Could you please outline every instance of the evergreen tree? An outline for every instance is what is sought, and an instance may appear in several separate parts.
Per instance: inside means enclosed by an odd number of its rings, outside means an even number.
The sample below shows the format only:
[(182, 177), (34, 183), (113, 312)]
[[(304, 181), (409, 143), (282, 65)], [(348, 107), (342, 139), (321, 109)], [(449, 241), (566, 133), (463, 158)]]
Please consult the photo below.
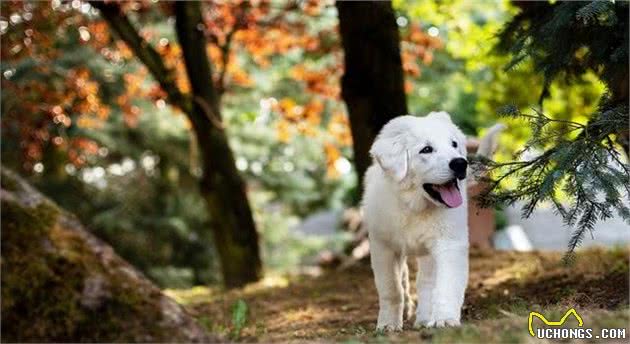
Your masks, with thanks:
[[(523, 113), (513, 104), (499, 110), (499, 114), (526, 120), (532, 129), (532, 136), (521, 151), (517, 152), (515, 161), (504, 163), (483, 160), (478, 166), (483, 166), (492, 172), (487, 180), (489, 187), (479, 200), (485, 206), (523, 202), (522, 216), (527, 218), (542, 201), (552, 202), (555, 211), (563, 217), (565, 224), (576, 228), (569, 244), (570, 253), (579, 245), (586, 232), (592, 232), (595, 222), (611, 218), (615, 212), (630, 223), (630, 196), (628, 154), (628, 2), (593, 1), (589, 2), (513, 2), (521, 11), (499, 32), (498, 52), (511, 54), (513, 58), (505, 69), (509, 71), (528, 59), (544, 79), (538, 108), (533, 108), (533, 113)], [(570, 84), (587, 72), (595, 73), (606, 86), (607, 91), (601, 98), (597, 109), (585, 123), (552, 118), (544, 113), (543, 106), (552, 82), (556, 81)], [(562, 194), (571, 200), (565, 205), (560, 200)], [(508, 179), (515, 182), (514, 187), (506, 187)]]

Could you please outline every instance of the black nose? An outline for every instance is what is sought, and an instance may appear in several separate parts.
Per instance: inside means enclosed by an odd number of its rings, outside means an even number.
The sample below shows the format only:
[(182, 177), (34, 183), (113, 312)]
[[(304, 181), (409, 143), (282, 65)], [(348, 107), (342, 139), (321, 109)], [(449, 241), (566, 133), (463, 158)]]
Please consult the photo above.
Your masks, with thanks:
[(463, 158), (456, 158), (452, 160), (451, 160), (449, 164), (450, 169), (454, 171), (455, 177), (461, 180), (465, 178), (466, 178), (467, 160)]

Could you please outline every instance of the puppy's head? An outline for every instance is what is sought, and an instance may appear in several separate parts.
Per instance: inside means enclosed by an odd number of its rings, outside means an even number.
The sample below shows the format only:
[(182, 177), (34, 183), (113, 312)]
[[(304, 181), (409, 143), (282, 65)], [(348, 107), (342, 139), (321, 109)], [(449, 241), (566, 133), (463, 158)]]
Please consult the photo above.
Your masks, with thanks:
[(392, 180), (402, 185), (415, 188), (434, 204), (450, 208), (459, 207), (463, 201), (461, 190), (465, 185), (466, 172), (467, 168), (465, 136), (452, 122), (448, 113), (444, 112), (433, 112), (424, 117), (403, 116), (393, 119), (384, 126), (372, 146), (370, 152), (374, 159)]

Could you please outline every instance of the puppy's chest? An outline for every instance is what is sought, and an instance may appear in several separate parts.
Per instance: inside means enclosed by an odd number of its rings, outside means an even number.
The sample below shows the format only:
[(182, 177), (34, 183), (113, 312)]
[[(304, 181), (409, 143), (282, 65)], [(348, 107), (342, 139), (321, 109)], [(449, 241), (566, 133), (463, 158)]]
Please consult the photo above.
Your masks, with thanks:
[(401, 224), (398, 244), (405, 254), (410, 255), (423, 255), (428, 254), (429, 250), (437, 239), (449, 237), (454, 229), (454, 223), (443, 216), (429, 216), (402, 220), (404, 221)]

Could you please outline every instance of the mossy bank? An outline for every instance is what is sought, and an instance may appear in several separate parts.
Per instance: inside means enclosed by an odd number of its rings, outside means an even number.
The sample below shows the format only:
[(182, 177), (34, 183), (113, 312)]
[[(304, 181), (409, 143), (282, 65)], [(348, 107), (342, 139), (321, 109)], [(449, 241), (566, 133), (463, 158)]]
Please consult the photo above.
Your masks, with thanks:
[(11, 172), (3, 169), (1, 182), (2, 240), (1, 280), (2, 312), (2, 342), (86, 342), (106, 342), (215, 341), (175, 302), (166, 296), (131, 266), (115, 254), (110, 247), (87, 232), (75, 218), (52, 203)]

